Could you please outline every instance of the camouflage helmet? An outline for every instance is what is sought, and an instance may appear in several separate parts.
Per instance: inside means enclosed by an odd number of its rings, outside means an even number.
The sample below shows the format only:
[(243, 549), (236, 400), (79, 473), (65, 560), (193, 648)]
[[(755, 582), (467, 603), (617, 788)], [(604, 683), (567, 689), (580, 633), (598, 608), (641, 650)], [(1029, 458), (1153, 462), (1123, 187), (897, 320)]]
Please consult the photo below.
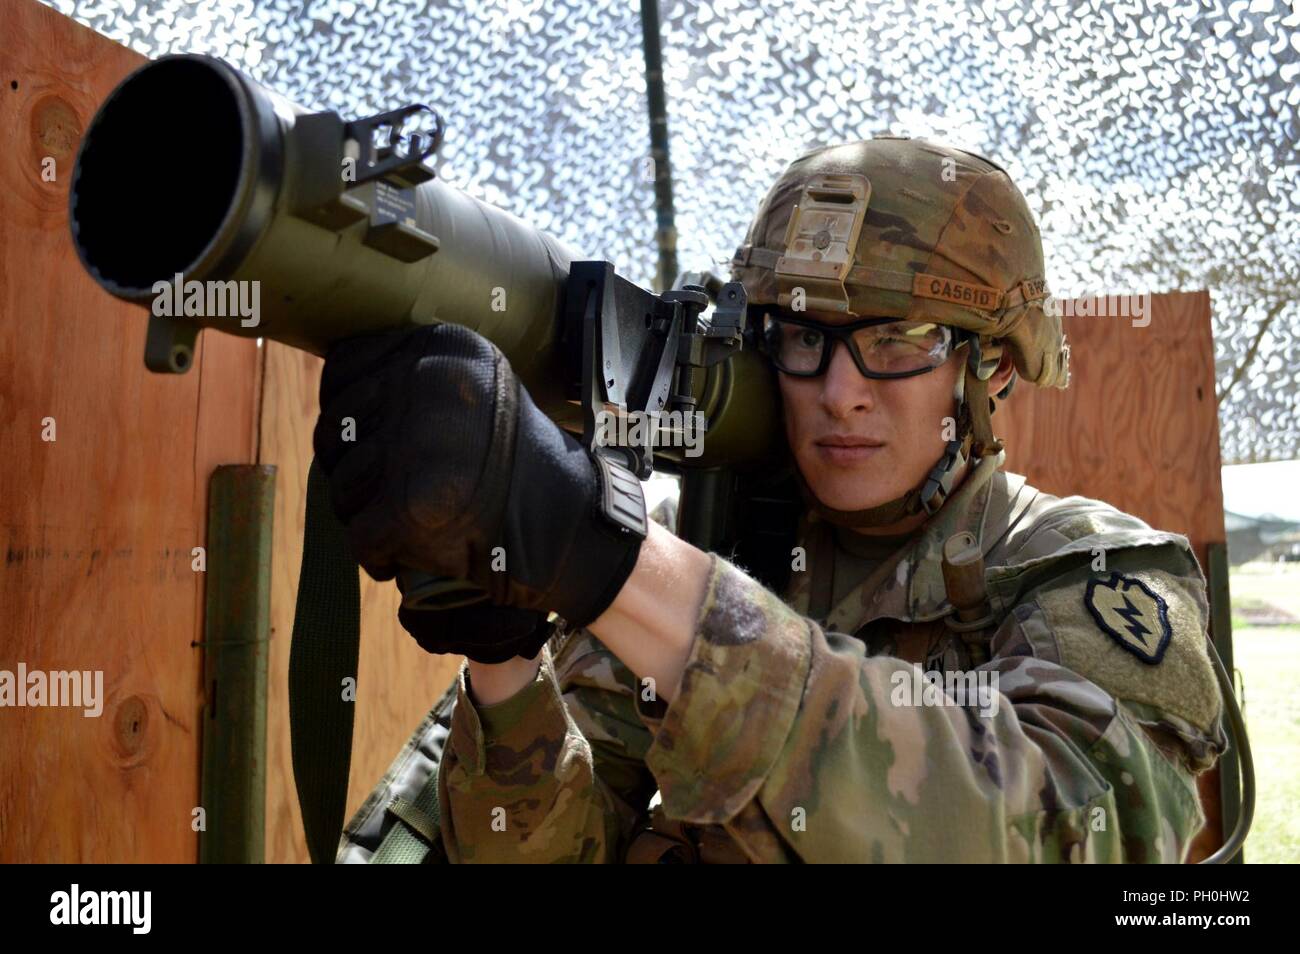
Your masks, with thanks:
[(873, 139), (816, 149), (793, 161), (764, 198), (732, 263), (732, 279), (742, 281), (752, 304), (805, 305), (807, 310), (938, 322), (1007, 344), (1021, 378), (1042, 386), (1065, 387), (1068, 379), (1068, 353), (1059, 316), (1047, 313), (1043, 306), (1048, 294), (1040, 233), (1024, 198), (1005, 171), (987, 158), (924, 139), (881, 135)]
[(732, 263), (732, 280), (742, 281), (751, 305), (935, 323), (958, 329), (970, 346), (956, 394), (958, 431), (923, 483), (895, 501), (858, 511), (837, 511), (819, 501), (800, 473), (800, 483), (811, 506), (832, 523), (853, 527), (887, 525), (922, 510), (932, 513), (944, 503), (968, 459), (1001, 456), (1002, 445), (993, 434), (988, 382), (997, 369), (998, 343), (1007, 346), (1019, 376), (1039, 386), (1064, 387), (1068, 384), (1068, 352), (1059, 315), (1043, 308), (1049, 295), (1040, 232), (1023, 196), (1003, 169), (984, 157), (923, 139), (880, 135), (870, 140), (819, 148), (794, 160), (765, 196)]

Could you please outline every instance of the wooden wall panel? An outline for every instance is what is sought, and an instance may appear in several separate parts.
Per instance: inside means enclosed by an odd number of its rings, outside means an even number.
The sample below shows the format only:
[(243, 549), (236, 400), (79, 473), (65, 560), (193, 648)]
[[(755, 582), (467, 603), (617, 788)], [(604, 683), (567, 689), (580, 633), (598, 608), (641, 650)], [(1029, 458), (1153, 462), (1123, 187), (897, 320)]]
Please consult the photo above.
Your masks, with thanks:
[[(66, 215), (68, 182), (81, 133), (107, 92), (144, 58), (32, 0), (0, 0), (0, 126), (10, 134), (0, 155), (0, 528), (5, 551), (0, 573), (0, 669), (103, 671), (105, 701), (98, 719), (69, 708), (0, 708), (0, 862), (186, 862), (198, 859), (191, 814), (198, 801), (201, 662), (197, 648), (203, 616), (203, 575), (191, 570), (191, 548), (204, 543), (207, 480), (215, 464), (253, 461), (260, 357), (254, 341), (205, 335), (190, 375), (150, 375), (142, 363), (146, 312), (108, 297), (82, 270), (70, 241)], [(55, 441), (42, 441), (42, 420), (54, 418)], [(42, 179), (42, 160), (54, 158), (55, 180)]]
[[(32, 0), (0, 0), (0, 123), (20, 134), (0, 161), (0, 418), (0, 526), (6, 557), (0, 568), (0, 670), (104, 670), (106, 705), (100, 719), (57, 708), (0, 708), (0, 861), (196, 861), (198, 842), (190, 821), (198, 801), (202, 696), (200, 641), (203, 622), (203, 576), (191, 570), (191, 547), (203, 544), (208, 479), (215, 465), (256, 461), (262, 424), (261, 461), (278, 465), (268, 752), (267, 861), (307, 860), (288, 753), (287, 663), (301, 542), (303, 504), (320, 361), (289, 349), (209, 332), (201, 334), (195, 367), (187, 376), (154, 376), (142, 366), (145, 313), (104, 294), (82, 270), (69, 240), (66, 216), (68, 179), (82, 132), (110, 88), (145, 59)], [(454, 675), (460, 659), (429, 657), (396, 624), (396, 590), (363, 577), (363, 646), (349, 813), (359, 805), (411, 731)], [(55, 442), (40, 440), (45, 417), (55, 418)], [(55, 181), (40, 178), (45, 156), (55, 159)]]
[[(271, 620), (266, 861), (271, 862), (309, 861), (292, 772), (287, 691), (289, 651), (301, 556), (307, 470), (312, 457), (311, 437), (317, 415), (320, 359), (273, 342), (267, 342), (260, 461), (278, 467), (275, 524)], [(393, 583), (376, 583), (362, 572), (361, 652), (359, 665), (357, 707), (347, 811), (349, 818), (386, 771), (393, 757), (457, 672), (462, 657), (427, 655), (401, 628), (397, 620), (398, 594)]]
[[(1040, 390), (1022, 383), (994, 417), (994, 432), (1007, 443), (1007, 469), (1025, 475), (1037, 488), (1061, 496), (1078, 494), (1106, 501), (1160, 529), (1187, 535), (1204, 571), (1208, 566), (1208, 546), (1225, 541), (1220, 453), (1209, 293), (1199, 292), (1151, 295), (1150, 324), (1137, 328), (1130, 317), (1067, 317), (1064, 324), (1071, 349), (1072, 380), (1067, 390)], [(1218, 773), (1216, 768), (1199, 779), (1208, 824), (1193, 850), (1194, 861), (1222, 843)]]
[(1026, 475), (1035, 486), (1052, 493), (1082, 493), (1100, 498), (1158, 527), (1183, 533), (1203, 548), (1207, 543), (1224, 541), (1219, 440), (1208, 292), (1153, 295), (1150, 325), (1135, 328), (1127, 318), (1066, 317), (1066, 334), (1071, 347), (1072, 380), (1067, 390), (1039, 390), (1020, 382), (1012, 398), (995, 416), (995, 432), (1007, 442), (1008, 469)]

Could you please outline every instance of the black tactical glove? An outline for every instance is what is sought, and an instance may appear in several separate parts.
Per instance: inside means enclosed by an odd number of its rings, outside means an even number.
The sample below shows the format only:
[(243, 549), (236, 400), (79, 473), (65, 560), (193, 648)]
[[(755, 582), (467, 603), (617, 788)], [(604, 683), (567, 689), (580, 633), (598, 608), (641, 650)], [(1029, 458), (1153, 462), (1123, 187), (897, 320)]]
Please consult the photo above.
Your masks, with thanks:
[(314, 433), (315, 453), (330, 481), (332, 505), (347, 527), (356, 559), (375, 580), (391, 579), (401, 567), (471, 581), (486, 589), (495, 604), (544, 613), (554, 610), (575, 628), (592, 622), (612, 603), (635, 564), (645, 532), (645, 509), (639, 481), (627, 469), (593, 456), (540, 412), (497, 346), (461, 325), (442, 324), (343, 341), (330, 350), (321, 380), (321, 414)]
[(455, 653), (481, 663), (500, 663), (517, 656), (529, 659), (534, 658), (556, 629), (544, 613), (496, 605), (490, 602), (481, 602), (476, 604), (436, 610), (401, 607), (398, 613), (400, 624), (426, 652), (437, 654)]

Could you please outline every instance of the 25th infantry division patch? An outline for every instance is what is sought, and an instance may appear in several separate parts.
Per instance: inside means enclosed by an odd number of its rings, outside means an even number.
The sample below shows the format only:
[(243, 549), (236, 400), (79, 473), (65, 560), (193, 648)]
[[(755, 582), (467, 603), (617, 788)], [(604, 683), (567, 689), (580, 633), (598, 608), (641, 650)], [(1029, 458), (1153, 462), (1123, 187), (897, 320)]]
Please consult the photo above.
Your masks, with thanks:
[(1166, 650), (1172, 634), (1166, 601), (1140, 580), (1113, 571), (1107, 579), (1089, 580), (1084, 599), (1085, 604), (1102, 630), (1112, 637), (1119, 645), (1149, 665), (1159, 664)]

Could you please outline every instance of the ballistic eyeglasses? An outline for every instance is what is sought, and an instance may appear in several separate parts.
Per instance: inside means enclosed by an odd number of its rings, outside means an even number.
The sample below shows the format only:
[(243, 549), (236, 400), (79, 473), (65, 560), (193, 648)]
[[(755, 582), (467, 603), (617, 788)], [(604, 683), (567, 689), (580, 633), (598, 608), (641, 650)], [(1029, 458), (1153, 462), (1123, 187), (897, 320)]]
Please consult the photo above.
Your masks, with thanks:
[(844, 343), (860, 373), (865, 377), (880, 379), (904, 378), (929, 372), (942, 365), (965, 339), (959, 340), (950, 327), (930, 322), (905, 321), (895, 318), (869, 318), (841, 325), (831, 325), (796, 316), (771, 306), (760, 306), (758, 318), (759, 346), (779, 370), (792, 376), (815, 377), (824, 374), (829, 366), (836, 341)]

